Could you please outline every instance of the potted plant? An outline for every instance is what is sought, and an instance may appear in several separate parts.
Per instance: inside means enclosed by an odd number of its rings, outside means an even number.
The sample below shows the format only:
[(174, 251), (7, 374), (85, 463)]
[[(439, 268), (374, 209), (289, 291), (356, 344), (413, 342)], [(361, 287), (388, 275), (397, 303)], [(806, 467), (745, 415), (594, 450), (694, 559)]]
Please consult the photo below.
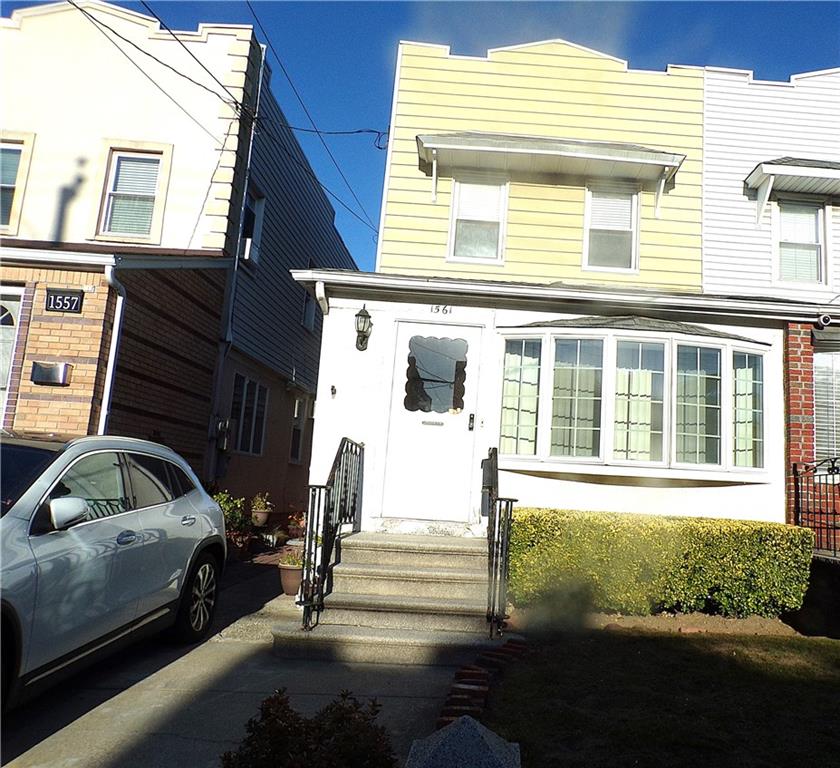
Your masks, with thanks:
[(302, 551), (298, 548), (289, 548), (280, 555), (278, 565), (282, 589), (284, 594), (290, 596), (296, 596), (301, 586), (303, 564)]
[(229, 551), (239, 558), (243, 558), (247, 555), (249, 542), (251, 537), (251, 528), (250, 519), (245, 512), (245, 499), (234, 497), (225, 491), (214, 494), (213, 498), (222, 510), (225, 524), (225, 532)]
[(251, 520), (254, 526), (261, 527), (265, 526), (272, 511), (274, 506), (269, 500), (269, 493), (258, 493), (250, 500)]
[(287, 529), (290, 539), (299, 539), (303, 537), (305, 528), (305, 518), (304, 513), (295, 505), (290, 504), (290, 509), (287, 522)]

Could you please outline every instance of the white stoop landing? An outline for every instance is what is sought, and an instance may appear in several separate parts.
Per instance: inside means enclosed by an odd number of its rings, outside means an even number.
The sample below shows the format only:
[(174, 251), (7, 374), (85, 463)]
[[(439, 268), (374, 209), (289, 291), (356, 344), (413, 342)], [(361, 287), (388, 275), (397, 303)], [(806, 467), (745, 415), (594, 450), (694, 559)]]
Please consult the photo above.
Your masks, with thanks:
[(333, 590), (328, 596), (317, 627), (310, 632), (303, 632), (297, 627), (276, 626), (273, 631), (275, 653), (290, 658), (325, 658), (346, 661), (383, 663), (458, 664), (470, 662), (484, 649), (497, 646), (500, 641), (489, 639), (489, 627), (486, 620), (487, 584), (487, 538), (376, 533), (360, 533), (343, 538), (338, 545), (336, 564), (333, 569)]

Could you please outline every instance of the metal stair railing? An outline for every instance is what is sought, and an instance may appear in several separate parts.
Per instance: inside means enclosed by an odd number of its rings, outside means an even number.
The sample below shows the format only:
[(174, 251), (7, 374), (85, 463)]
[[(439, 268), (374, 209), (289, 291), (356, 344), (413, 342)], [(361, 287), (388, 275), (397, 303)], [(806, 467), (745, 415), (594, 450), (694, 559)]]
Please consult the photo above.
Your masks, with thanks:
[(304, 536), (303, 565), (300, 599), (297, 604), (303, 607), (302, 626), (304, 630), (311, 630), (316, 626), (324, 604), (324, 598), (328, 591), (335, 550), (335, 544), (340, 535), (342, 526), (357, 523), (361, 505), (364, 446), (345, 437), (340, 442), (327, 482), (323, 485), (310, 485), (306, 525)]
[(813, 463), (795, 463), (792, 468), (794, 483), (794, 521), (796, 525), (810, 528), (815, 534), (814, 552), (815, 556), (836, 559), (840, 558), (840, 457), (832, 457)]
[(509, 549), (512, 524), (512, 510), (516, 499), (498, 497), (498, 453), (496, 448), (491, 448), (488, 453), (488, 457), (482, 461), (482, 514), (488, 517), (487, 537), (488, 541), (488, 566), (487, 619), (490, 637), (499, 636), (503, 633), (509, 616), (506, 611), (509, 576)]

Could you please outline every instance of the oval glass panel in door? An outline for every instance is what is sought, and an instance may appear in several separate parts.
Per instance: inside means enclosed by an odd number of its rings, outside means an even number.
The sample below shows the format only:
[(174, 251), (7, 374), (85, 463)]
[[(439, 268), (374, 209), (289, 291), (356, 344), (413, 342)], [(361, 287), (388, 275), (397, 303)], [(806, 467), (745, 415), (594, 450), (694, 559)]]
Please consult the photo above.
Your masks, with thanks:
[(466, 358), (468, 345), (466, 340), (445, 338), (414, 336), (409, 341), (408, 365), (406, 376), (404, 407), (409, 411), (416, 411), (442, 413), (460, 413), (464, 406), (464, 387), (466, 376)]

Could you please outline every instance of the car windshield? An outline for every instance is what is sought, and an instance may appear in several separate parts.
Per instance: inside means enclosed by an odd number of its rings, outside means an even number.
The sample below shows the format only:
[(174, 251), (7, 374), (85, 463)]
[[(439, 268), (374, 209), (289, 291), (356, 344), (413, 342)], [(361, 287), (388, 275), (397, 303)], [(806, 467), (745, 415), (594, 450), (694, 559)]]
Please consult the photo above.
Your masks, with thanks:
[(0, 516), (4, 516), (18, 500), (31, 483), (57, 454), (59, 450), (50, 448), (4, 443), (0, 447)]

